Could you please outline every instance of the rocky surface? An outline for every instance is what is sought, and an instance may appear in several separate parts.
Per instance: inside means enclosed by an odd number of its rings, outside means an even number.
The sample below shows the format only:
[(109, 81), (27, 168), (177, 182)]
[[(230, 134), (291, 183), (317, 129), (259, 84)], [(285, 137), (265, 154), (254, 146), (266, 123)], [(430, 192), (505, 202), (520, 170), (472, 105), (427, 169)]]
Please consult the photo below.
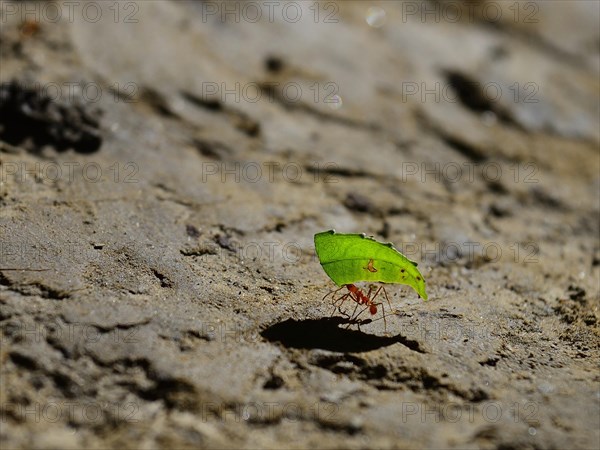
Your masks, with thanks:
[[(153, 1), (149, 2), (82, 2), (70, 12), (66, 3), (2, 2), (0, 120), (0, 304), (2, 448), (308, 448), (598, 448), (600, 444), (599, 203), (599, 7), (597, 2), (384, 2), (262, 3)], [(388, 286), (393, 312), (350, 327), (323, 297), (333, 286), (314, 257), (313, 234), (331, 228), (345, 232), (363, 232), (391, 242), (421, 266), (428, 283), (429, 302), (423, 302), (406, 286)]]

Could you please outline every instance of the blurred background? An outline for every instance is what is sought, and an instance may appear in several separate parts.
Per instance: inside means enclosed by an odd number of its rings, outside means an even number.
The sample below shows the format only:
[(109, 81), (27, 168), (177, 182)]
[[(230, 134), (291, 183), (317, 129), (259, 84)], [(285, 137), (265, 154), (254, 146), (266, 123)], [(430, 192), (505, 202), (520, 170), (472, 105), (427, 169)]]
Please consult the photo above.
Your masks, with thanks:
[[(599, 339), (600, 3), (593, 1), (164, 1), (1, 1), (0, 13), (0, 407), (0, 438), (5, 448), (159, 448), (164, 447), (293, 448), (597, 448), (600, 443)], [(313, 234), (332, 228), (340, 232), (364, 233), (393, 244), (418, 264), (427, 281), (428, 303), (405, 286), (388, 286), (392, 308), (384, 325), (380, 315), (360, 326), (347, 326), (323, 296), (333, 288), (314, 254)]]

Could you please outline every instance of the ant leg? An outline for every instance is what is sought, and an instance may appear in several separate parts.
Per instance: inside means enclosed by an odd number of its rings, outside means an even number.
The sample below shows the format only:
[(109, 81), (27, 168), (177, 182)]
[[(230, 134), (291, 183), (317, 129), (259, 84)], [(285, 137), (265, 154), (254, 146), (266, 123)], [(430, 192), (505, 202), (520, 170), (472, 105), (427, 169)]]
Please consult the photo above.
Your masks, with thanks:
[[(336, 306), (339, 311), (341, 305), (346, 299), (348, 295), (348, 293), (338, 298), (336, 298), (336, 294), (345, 287), (343, 286), (331, 292), (330, 292), (323, 297), (323, 300), (332, 294), (331, 303), (334, 307), (334, 312), (331, 314), (335, 313)], [(338, 305), (339, 302), (339, 307)]]
[(330, 291), (321, 299), (324, 300), (329, 296), (332, 295), (332, 302), (335, 302), (335, 296), (339, 291), (343, 289), (343, 286), (335, 290)]
[[(369, 306), (366, 306), (360, 310), (357, 314), (353, 314), (353, 315), (351, 319), (351, 323), (348, 324), (347, 329), (351, 324), (356, 324), (359, 332), (360, 331), (361, 331), (360, 327), (361, 321), (358, 320), (358, 318), (363, 312), (369, 308)], [(355, 308), (355, 312), (359, 305), (357, 304)]]
[(395, 311), (391, 306), (387, 292), (384, 286), (381, 286), (382, 290), (387, 302), (391, 312), (392, 312), (393, 315), (395, 312)]
[(355, 307), (351, 316), (349, 316), (349, 323), (347, 324), (347, 328), (353, 323), (351, 322), (355, 322), (355, 317), (356, 311), (360, 304), (357, 300), (356, 303)]
[(342, 311), (341, 307), (342, 305), (347, 299), (350, 295), (350, 293), (346, 293), (346, 294), (337, 299), (333, 299), (332, 304), (334, 308), (331, 314), (332, 317), (335, 314), (336, 310), (342, 314), (346, 316), (348, 315)]
[(353, 317), (353, 321), (358, 321), (358, 317), (364, 313), (365, 311), (369, 309), (369, 305), (365, 306), (357, 315)]
[(385, 310), (384, 306), (382, 302), (380, 302), (375, 305), (380, 306), (381, 306), (384, 323), (384, 333), (387, 334), (387, 327)]
[[(355, 294), (352, 298), (356, 303), (354, 310), (351, 316), (351, 321), (356, 323), (358, 327), (358, 328), (360, 332), (360, 325), (358, 321), (357, 320), (358, 316), (364, 312), (364, 310), (368, 308), (368, 304), (364, 303), (361, 299), (361, 295), (368, 300), (372, 292), (373, 288), (371, 285), (368, 292), (365, 296), (361, 291), (359, 296), (359, 294)], [(361, 310), (358, 314), (356, 314), (357, 308), (358, 310), (359, 305), (363, 305), (361, 304), (366, 304), (367, 306)], [(348, 324), (348, 328), (349, 326), (351, 324)]]
[[(395, 311), (394, 310), (391, 306), (387, 292), (384, 286), (381, 286), (376, 292), (372, 300), (376, 300), (375, 299), (381, 291), (385, 297), (389, 307), (391, 311)], [(384, 321), (384, 328), (386, 329), (385, 311), (382, 302), (379, 303), (375, 305), (381, 305)]]
[(354, 310), (351, 315), (348, 314), (344, 312), (342, 312), (341, 308), (341, 304), (337, 307), (339, 312), (349, 319), (349, 323), (348, 326), (353, 321), (352, 316), (353, 317), (360, 302), (359, 298), (354, 293), (350, 292), (349, 292), (343, 297), (347, 298), (349, 297), (350, 299), (356, 303)]
[[(333, 316), (336, 310), (351, 321), (352, 321), (352, 317), (355, 313), (356, 309), (360, 303), (359, 300), (355, 294), (351, 292), (349, 292), (339, 298), (334, 300), (333, 304), (334, 306), (334, 310), (331, 315)], [(342, 305), (348, 298), (356, 303), (355, 309), (351, 315), (342, 310)]]
[(385, 297), (387, 302), (390, 309), (391, 310), (393, 311), (393, 307), (392, 309), (387, 292), (384, 286), (380, 286), (377, 290), (372, 299), (374, 301), (377, 296), (378, 296), (380, 292), (383, 292), (383, 294)]
[[(366, 299), (366, 303), (361, 302), (359, 297), (357, 300), (356, 298), (357, 304), (353, 313), (352, 318), (351, 320), (356, 323), (359, 330), (360, 332), (360, 321), (358, 320), (359, 316), (363, 314), (365, 311), (369, 309), (371, 300), (370, 299), (371, 294), (373, 290), (373, 286), (370, 286), (368, 292), (365, 296), (363, 293), (364, 298)], [(365, 306), (357, 315), (356, 313), (356, 309), (358, 308), (359, 304), (364, 304)]]

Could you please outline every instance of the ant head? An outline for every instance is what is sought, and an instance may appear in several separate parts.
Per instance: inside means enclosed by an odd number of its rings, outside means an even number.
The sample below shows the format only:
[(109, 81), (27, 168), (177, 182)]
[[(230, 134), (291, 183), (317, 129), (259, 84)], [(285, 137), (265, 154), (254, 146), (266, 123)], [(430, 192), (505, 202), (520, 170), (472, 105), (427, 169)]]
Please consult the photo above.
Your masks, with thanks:
[(355, 285), (351, 284), (347, 284), (346, 286), (349, 291), (353, 293), (355, 293), (359, 292), (359, 290)]
[(370, 313), (371, 315), (375, 315), (377, 312), (377, 306), (375, 304), (371, 304), (369, 308)]

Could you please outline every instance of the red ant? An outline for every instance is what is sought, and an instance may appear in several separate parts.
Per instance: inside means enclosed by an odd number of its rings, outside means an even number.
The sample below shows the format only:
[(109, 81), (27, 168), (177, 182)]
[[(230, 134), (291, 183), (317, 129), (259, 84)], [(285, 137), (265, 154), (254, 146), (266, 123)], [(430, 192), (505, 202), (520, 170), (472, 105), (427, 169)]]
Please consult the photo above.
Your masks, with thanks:
[[(374, 301), (381, 291), (383, 292), (391, 311), (392, 309), (387, 293), (384, 287), (380, 286), (371, 298), (371, 294), (374, 288), (371, 285), (366, 296), (358, 287), (353, 284), (346, 284), (338, 289), (327, 293), (323, 298), (323, 300), (332, 294), (332, 304), (334, 309), (332, 316), (336, 309), (342, 314), (349, 318), (351, 322), (357, 323), (360, 330), (360, 322), (357, 321), (358, 317), (366, 310), (368, 309), (371, 315), (377, 314), (378, 308), (381, 305), (384, 322), (384, 328), (387, 333), (387, 328), (385, 310), (382, 302), (375, 303)], [(350, 316), (341, 310), (341, 305), (349, 298), (357, 303), (353, 312)], [(347, 288), (349, 292), (336, 299), (336, 294), (344, 288)], [(366, 306), (356, 315), (356, 311), (360, 304)]]

